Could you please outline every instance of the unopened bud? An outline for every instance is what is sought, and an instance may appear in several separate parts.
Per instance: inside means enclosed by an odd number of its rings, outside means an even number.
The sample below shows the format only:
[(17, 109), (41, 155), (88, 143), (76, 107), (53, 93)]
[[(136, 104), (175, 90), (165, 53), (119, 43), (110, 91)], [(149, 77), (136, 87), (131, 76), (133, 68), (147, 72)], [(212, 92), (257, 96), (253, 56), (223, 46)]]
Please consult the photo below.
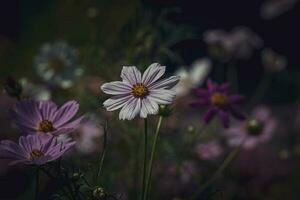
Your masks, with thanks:
[(7, 94), (12, 97), (20, 99), (20, 98), (22, 91), (22, 86), (12, 77), (8, 77), (4, 83), (4, 88)]
[(159, 105), (159, 115), (164, 117), (168, 117), (169, 116), (172, 114), (172, 110), (169, 106), (165, 105)]
[(96, 187), (93, 191), (93, 198), (96, 200), (105, 200), (103, 199), (107, 196), (106, 195), (104, 188), (100, 187)]

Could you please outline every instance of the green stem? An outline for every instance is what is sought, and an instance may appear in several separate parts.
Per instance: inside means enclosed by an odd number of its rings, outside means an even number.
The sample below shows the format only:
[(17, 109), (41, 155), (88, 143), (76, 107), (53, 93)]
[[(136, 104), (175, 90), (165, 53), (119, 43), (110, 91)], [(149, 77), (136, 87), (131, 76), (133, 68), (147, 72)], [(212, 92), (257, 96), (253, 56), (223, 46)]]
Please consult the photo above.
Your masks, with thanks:
[(37, 168), (36, 171), (36, 175), (35, 190), (35, 200), (38, 200), (39, 198), (39, 168)]
[(103, 146), (101, 155), (99, 159), (98, 169), (97, 171), (95, 183), (98, 184), (99, 182), (98, 180), (100, 176), (103, 166), (104, 160), (106, 154), (107, 148), (107, 120), (105, 125), (104, 132)]
[(206, 189), (217, 179), (221, 176), (223, 172), (226, 168), (234, 159), (238, 154), (240, 151), (241, 147), (243, 143), (243, 140), (242, 140), (239, 146), (236, 147), (225, 159), (221, 165), (209, 180), (203, 184), (201, 188), (193, 195), (191, 199), (193, 200), (196, 199), (199, 194)]
[(237, 71), (238, 69), (232, 64), (228, 66), (227, 71), (227, 81), (231, 84), (232, 92), (237, 93), (239, 89), (238, 86), (239, 82), (238, 84), (238, 71)]
[(147, 200), (148, 198), (148, 193), (151, 180), (151, 179), (153, 164), (154, 159), (156, 150), (157, 142), (161, 126), (163, 117), (161, 116), (160, 115), (159, 120), (156, 129), (155, 135), (154, 138), (153, 145), (152, 143), (151, 155), (149, 163), (147, 178), (146, 182), (145, 191), (144, 195), (143, 200)]
[(146, 179), (147, 163), (147, 153), (148, 155), (147, 151), (148, 143), (147, 124), (147, 118), (145, 118), (144, 121), (144, 153), (143, 166), (142, 183), (142, 190), (140, 199), (142, 200), (143, 199), (146, 187)]
[[(56, 177), (49, 172), (45, 169), (42, 167), (40, 168), (42, 172), (43, 172), (51, 179), (56, 180), (57, 178), (57, 177)], [(67, 192), (68, 191), (64, 191), (66, 190), (62, 187), (61, 189), (63, 193), (68, 199), (72, 199)], [(59, 177), (62, 175), (58, 174), (58, 176)]]
[(271, 75), (266, 75), (261, 81), (257, 88), (252, 96), (252, 97), (249, 101), (248, 105), (246, 107), (249, 109), (263, 98), (265, 93), (269, 87), (271, 83), (272, 79)]

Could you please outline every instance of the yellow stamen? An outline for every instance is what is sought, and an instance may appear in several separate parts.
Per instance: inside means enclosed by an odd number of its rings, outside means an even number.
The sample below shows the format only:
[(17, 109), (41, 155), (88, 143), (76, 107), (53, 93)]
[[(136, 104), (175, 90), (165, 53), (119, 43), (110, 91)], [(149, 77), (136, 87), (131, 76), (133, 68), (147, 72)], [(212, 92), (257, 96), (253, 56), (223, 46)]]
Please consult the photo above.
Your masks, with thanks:
[(149, 94), (148, 88), (143, 84), (142, 83), (138, 83), (134, 85), (133, 84), (132, 91), (133, 92), (131, 92), (134, 97), (139, 98), (143, 98)]
[(57, 57), (54, 57), (50, 59), (49, 58), (48, 63), (51, 69), (52, 68), (55, 72), (59, 72), (63, 70), (66, 66), (66, 65), (65, 61), (61, 58)]
[(54, 129), (53, 124), (51, 121), (47, 120), (43, 120), (39, 123), (38, 127), (38, 131), (44, 132), (45, 133), (53, 131), (55, 131), (55, 127)]
[(219, 92), (217, 92), (213, 94), (210, 99), (212, 104), (216, 106), (224, 106), (228, 104), (228, 96), (227, 98), (226, 94)]
[(29, 155), (29, 159), (32, 160), (35, 158), (43, 157), (44, 155), (45, 154), (41, 151), (36, 149), (33, 149)]

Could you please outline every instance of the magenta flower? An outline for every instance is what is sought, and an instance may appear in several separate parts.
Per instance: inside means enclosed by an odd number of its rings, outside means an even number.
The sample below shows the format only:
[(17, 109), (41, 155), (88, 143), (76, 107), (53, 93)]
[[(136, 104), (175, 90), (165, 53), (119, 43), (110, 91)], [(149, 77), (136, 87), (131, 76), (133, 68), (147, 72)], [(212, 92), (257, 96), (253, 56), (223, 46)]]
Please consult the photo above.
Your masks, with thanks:
[(69, 121), (74, 117), (77, 112), (79, 108), (79, 104), (75, 101), (69, 101), (59, 108), (54, 102), (50, 101), (39, 101), (25, 100), (17, 103), (12, 113), (17, 125), (19, 126), (24, 134), (49, 133), (56, 136), (62, 134), (66, 134), (71, 132), (77, 128), (82, 120), (83, 116), (76, 119), (77, 120)]
[(230, 115), (240, 120), (244, 119), (244, 115), (236, 109), (235, 104), (241, 103), (244, 97), (240, 95), (229, 95), (228, 92), (229, 88), (229, 84), (225, 83), (220, 85), (208, 79), (207, 84), (208, 89), (196, 89), (195, 94), (201, 98), (191, 103), (192, 106), (198, 106), (207, 105), (209, 108), (205, 114), (203, 119), (205, 123), (209, 123), (216, 114), (218, 115), (221, 120), (224, 127), (228, 129), (230, 122)]
[(16, 143), (10, 140), (6, 140), (0, 141), (0, 159), (5, 159), (10, 160), (9, 165), (21, 164), (32, 165), (42, 165), (48, 162), (54, 161), (60, 157), (69, 149), (76, 143), (71, 140), (58, 141), (57, 138), (49, 134), (36, 134), (34, 135), (21, 136), (19, 139), (19, 144)]
[(269, 109), (263, 106), (257, 106), (253, 111), (247, 120), (243, 122), (236, 122), (229, 130), (225, 130), (225, 134), (228, 140), (228, 144), (231, 146), (235, 146), (240, 145), (243, 140), (242, 146), (247, 149), (250, 149), (256, 146), (260, 143), (266, 142), (271, 138), (276, 127), (276, 120), (273, 118)]

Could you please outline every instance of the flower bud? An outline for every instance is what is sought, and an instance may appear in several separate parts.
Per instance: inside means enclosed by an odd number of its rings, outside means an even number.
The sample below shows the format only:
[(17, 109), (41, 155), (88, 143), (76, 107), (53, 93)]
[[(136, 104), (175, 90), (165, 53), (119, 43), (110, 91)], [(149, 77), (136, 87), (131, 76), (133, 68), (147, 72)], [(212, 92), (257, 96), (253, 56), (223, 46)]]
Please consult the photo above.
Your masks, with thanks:
[(104, 188), (97, 186), (93, 191), (93, 198), (96, 200), (105, 200), (103, 199), (107, 196), (106, 195)]
[(165, 105), (159, 105), (159, 115), (163, 117), (167, 117), (171, 115), (172, 114), (172, 110), (169, 106)]
[(21, 95), (22, 91), (22, 86), (12, 77), (8, 77), (5, 82), (4, 84), (4, 88), (8, 95), (12, 97), (17, 98), (19, 99)]

